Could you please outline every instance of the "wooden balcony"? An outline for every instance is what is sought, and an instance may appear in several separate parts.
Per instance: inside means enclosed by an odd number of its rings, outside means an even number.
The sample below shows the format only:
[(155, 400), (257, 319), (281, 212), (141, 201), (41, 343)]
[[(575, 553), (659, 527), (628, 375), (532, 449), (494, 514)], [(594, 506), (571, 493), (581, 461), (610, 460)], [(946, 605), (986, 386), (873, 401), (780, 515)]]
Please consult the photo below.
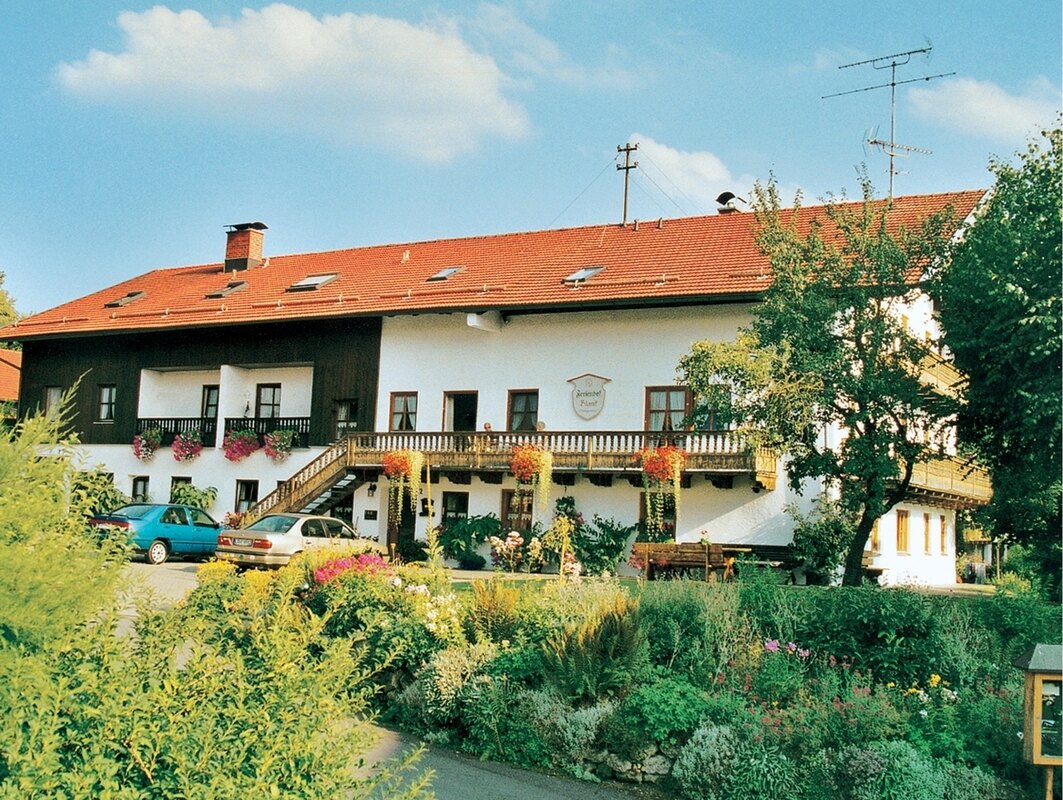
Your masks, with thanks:
[(955, 509), (968, 509), (986, 505), (992, 497), (992, 488), (989, 476), (984, 469), (959, 458), (944, 458), (916, 465), (910, 487), (910, 495), (913, 500), (931, 502), (937, 505)]
[(259, 435), (260, 442), (265, 435), (278, 430), (293, 430), (296, 435), (293, 441), (293, 447), (308, 447), (311, 422), (311, 417), (270, 417), (266, 418), (248, 417), (239, 417), (237, 418), (225, 418), (223, 430), (227, 433), (234, 430), (250, 430)]
[(637, 475), (641, 472), (633, 454), (646, 447), (674, 445), (687, 453), (684, 470), (686, 474), (753, 475), (765, 488), (774, 489), (776, 472), (776, 456), (768, 450), (752, 450), (738, 436), (729, 432), (697, 432), (666, 434), (641, 431), (549, 432), (422, 432), (358, 433), (347, 436), (348, 465), (352, 467), (372, 467), (380, 465), (383, 453), (393, 450), (415, 450), (425, 453), (433, 467), (446, 471), (508, 471), (514, 446), (530, 444), (539, 446), (553, 454), (554, 473), (616, 473)]
[(337, 483), (346, 473), (359, 472), (365, 480), (373, 480), (380, 471), (385, 452), (408, 449), (424, 453), (434, 473), (469, 476), (474, 473), (498, 483), (509, 470), (514, 446), (534, 444), (553, 453), (553, 475), (560, 483), (566, 477), (584, 473), (592, 480), (610, 481), (614, 475), (636, 479), (642, 474), (633, 454), (646, 447), (674, 445), (687, 452), (683, 475), (702, 474), (716, 479), (750, 474), (756, 489), (774, 490), (776, 483), (777, 457), (771, 450), (748, 448), (737, 434), (729, 432), (689, 432), (670, 434), (643, 432), (431, 432), (349, 433), (260, 501), (251, 512), (254, 517), (271, 511), (298, 510)]
[(218, 421), (214, 418), (206, 418), (194, 417), (192, 418), (138, 418), (136, 429), (138, 434), (150, 429), (158, 429), (162, 434), (162, 446), (171, 446), (176, 435), (198, 431), (201, 435), (203, 447), (214, 447)]

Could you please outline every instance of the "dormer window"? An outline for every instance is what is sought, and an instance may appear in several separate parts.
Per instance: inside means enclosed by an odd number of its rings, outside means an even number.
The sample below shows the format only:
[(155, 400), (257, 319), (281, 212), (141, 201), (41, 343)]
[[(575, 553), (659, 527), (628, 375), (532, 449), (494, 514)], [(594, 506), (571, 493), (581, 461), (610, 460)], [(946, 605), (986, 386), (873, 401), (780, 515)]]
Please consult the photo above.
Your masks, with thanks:
[(462, 265), (443, 268), (433, 275), (426, 279), (426, 282), (444, 281), (453, 275), (462, 271), (466, 268)]
[(597, 265), (582, 268), (572, 273), (563, 279), (562, 282), (567, 285), (574, 286), (587, 281), (590, 278), (596, 275), (605, 269), (605, 266)]
[(116, 308), (124, 306), (146, 295), (143, 291), (131, 291), (124, 296), (104, 304), (104, 308)]
[(329, 283), (338, 277), (338, 273), (323, 274), (311, 275), (292, 284), (287, 290), (289, 292), (313, 291)]
[(218, 299), (226, 297), (247, 287), (247, 281), (231, 281), (222, 289), (205, 294), (205, 299)]

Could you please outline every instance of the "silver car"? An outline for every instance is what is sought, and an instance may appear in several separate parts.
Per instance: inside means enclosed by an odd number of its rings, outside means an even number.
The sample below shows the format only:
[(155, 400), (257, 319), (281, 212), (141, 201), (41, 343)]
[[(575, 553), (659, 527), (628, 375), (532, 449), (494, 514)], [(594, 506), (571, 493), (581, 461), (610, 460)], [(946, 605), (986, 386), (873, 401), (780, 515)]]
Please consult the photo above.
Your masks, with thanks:
[(375, 550), (382, 553), (386, 550), (374, 540), (360, 537), (347, 525), (335, 518), (294, 513), (264, 515), (245, 528), (220, 532), (217, 541), (216, 558), (245, 566), (278, 567), (286, 565), (294, 555), (307, 550), (322, 548), (333, 548), (339, 550)]

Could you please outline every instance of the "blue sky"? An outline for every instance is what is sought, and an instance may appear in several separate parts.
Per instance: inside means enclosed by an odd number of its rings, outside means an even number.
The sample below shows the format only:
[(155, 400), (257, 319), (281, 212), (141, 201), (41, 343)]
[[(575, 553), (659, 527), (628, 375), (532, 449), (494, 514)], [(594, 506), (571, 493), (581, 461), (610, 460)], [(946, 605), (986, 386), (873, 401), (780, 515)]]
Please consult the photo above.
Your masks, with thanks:
[(639, 142), (627, 216), (642, 219), (712, 213), (723, 189), (745, 196), (753, 182), (774, 175), (788, 199), (799, 187), (809, 202), (844, 191), (857, 195), (860, 163), (883, 194), (888, 184), (886, 156), (862, 145), (869, 127), (889, 137), (889, 88), (825, 99), (821, 96), (889, 82), (889, 70), (840, 65), (934, 45), (932, 53), (897, 69), (898, 81), (951, 72), (950, 77), (898, 86), (896, 142), (933, 151), (898, 160), (897, 195), (989, 187), (989, 156), (1011, 157), (1035, 130), (1053, 124), (1060, 104), (1060, 3), (1056, 0), (1017, 2), (631, 2), (627, 0), (436, 2), (295, 0), (271, 5), (208, 0), (153, 5), (133, 1), (4, 0), (0, 45), (0, 271), (20, 313), (43, 310), (154, 268), (222, 260), (225, 224), (256, 220), (269, 224), (264, 251), (272, 254), (621, 221), (623, 180), (615, 167), (618, 144)]

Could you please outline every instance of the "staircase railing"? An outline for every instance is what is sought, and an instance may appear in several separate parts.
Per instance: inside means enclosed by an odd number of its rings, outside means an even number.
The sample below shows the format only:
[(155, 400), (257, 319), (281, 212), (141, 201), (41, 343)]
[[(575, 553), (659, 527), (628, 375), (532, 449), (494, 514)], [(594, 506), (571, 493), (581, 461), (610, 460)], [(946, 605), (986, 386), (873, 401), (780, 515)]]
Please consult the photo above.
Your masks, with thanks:
[(246, 513), (248, 521), (252, 520), (271, 512), (291, 511), (302, 506), (306, 500), (320, 492), (321, 488), (335, 481), (338, 475), (344, 472), (349, 464), (350, 440), (346, 438), (338, 441), (263, 498)]

